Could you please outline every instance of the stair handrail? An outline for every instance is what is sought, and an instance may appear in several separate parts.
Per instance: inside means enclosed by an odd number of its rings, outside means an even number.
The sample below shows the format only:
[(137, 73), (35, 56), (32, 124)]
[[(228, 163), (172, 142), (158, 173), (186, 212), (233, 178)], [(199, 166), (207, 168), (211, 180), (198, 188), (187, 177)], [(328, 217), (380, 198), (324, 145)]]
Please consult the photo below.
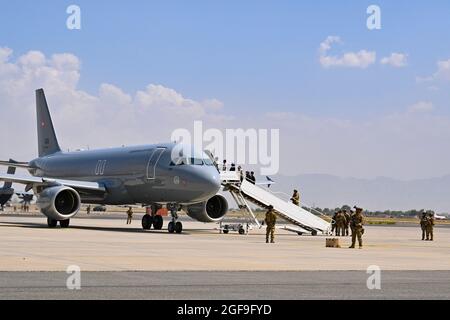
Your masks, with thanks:
[[(308, 209), (311, 210), (311, 213), (315, 212), (315, 215), (318, 216), (330, 218), (322, 212), (318, 210), (304, 202), (300, 202), (300, 206)], [(267, 188), (267, 192), (268, 191), (273, 194), (276, 195), (280, 194), (285, 196), (288, 197), (289, 200), (283, 199), (281, 199), (287, 201), (285, 202), (290, 202), (291, 196), (288, 194), (284, 192), (280, 191), (273, 191), (269, 189), (271, 188)], [(241, 192), (241, 186), (240, 184), (239, 189)]]

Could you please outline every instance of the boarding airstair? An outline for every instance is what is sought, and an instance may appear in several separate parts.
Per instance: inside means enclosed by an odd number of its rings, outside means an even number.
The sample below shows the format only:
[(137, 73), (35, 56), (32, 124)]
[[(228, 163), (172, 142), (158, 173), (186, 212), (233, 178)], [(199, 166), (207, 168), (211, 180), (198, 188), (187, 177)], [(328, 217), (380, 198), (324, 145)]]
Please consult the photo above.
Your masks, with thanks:
[(284, 200), (279, 197), (280, 193), (271, 192), (268, 188), (264, 188), (257, 184), (253, 184), (245, 179), (242, 182), (237, 172), (229, 171), (225, 171), (221, 173), (222, 184), (224, 187), (224, 191), (229, 191), (241, 210), (246, 209), (254, 219), (257, 225), (260, 226), (249, 205), (249, 202), (259, 207), (266, 209), (272, 205), (276, 214), (280, 217), (296, 226), (297, 227), (286, 226), (285, 229), (291, 231), (296, 232), (300, 234), (309, 232), (313, 235), (322, 234), (330, 234), (331, 228), (331, 224), (317, 215), (323, 214), (303, 204), (300, 206), (295, 205), (288, 200)]

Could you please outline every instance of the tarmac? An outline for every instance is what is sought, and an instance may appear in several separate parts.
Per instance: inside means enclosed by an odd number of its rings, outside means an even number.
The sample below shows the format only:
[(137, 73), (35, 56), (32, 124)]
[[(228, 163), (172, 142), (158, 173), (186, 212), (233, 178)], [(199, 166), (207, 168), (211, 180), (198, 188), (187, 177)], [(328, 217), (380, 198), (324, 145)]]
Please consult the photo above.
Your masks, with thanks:
[[(420, 228), (385, 226), (366, 226), (363, 249), (349, 249), (350, 237), (339, 238), (342, 248), (325, 248), (325, 236), (298, 235), (284, 230), (277, 230), (276, 244), (266, 244), (264, 230), (253, 230), (247, 235), (240, 235), (236, 233), (220, 234), (216, 224), (206, 224), (184, 220), (184, 234), (170, 234), (166, 231), (142, 231), (138, 218), (127, 226), (124, 219), (108, 219), (76, 218), (71, 220), (71, 227), (67, 229), (47, 229), (45, 217), (23, 217), (0, 215), (0, 299), (88, 299), (106, 299), (113, 298), (136, 299), (372, 299), (450, 299), (450, 227), (435, 227), (435, 241), (422, 241)], [(82, 272), (82, 290), (68, 290), (64, 284), (68, 276), (66, 269), (72, 265), (79, 266)], [(383, 278), (382, 290), (368, 290), (366, 283), (368, 266), (379, 266)]]
[(448, 300), (450, 296), (450, 271), (382, 271), (379, 289), (368, 289), (367, 284), (368, 275), (362, 271), (281, 271), (223, 272), (219, 271), (173, 272), (81, 272), (80, 290), (69, 290), (66, 285), (68, 274), (61, 272), (0, 272), (0, 299), (40, 299), (63, 300), (93, 299), (174, 300), (310, 300), (365, 299), (363, 300), (386, 299)]

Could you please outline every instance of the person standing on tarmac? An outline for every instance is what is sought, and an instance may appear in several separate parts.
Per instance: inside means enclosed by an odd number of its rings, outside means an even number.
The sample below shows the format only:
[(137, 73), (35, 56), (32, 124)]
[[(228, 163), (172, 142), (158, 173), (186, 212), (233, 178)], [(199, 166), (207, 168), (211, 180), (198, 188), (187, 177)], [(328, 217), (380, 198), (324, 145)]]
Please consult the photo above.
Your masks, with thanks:
[(357, 237), (358, 239), (359, 247), (361, 250), (363, 245), (362, 242), (362, 236), (364, 233), (364, 218), (362, 214), (363, 210), (362, 208), (355, 207), (356, 212), (351, 216), (351, 220), (350, 224), (352, 231), (352, 243), (350, 247), (348, 248), (355, 248), (356, 240)]
[(271, 243), (275, 243), (274, 239), (275, 237), (275, 230), (276, 220), (277, 218), (275, 214), (274, 209), (272, 205), (269, 205), (267, 213), (266, 211), (265, 221), (264, 219), (266, 226), (266, 243), (269, 243), (269, 235), (270, 237), (270, 241)]
[(425, 211), (423, 211), (420, 220), (420, 224), (422, 232), (422, 241), (426, 240), (425, 239), (427, 223), (428, 223), (427, 215)]
[(433, 231), (435, 223), (434, 220), (434, 212), (432, 211), (428, 211), (427, 214), (426, 234), (426, 240), (433, 241)]
[(345, 218), (344, 233), (345, 236), (349, 236), (349, 226), (351, 221), (351, 217), (349, 213), (348, 214), (347, 210), (343, 210), (344, 216)]
[(337, 213), (339, 212), (335, 211), (331, 219), (331, 223), (332, 227), (331, 231), (332, 235), (335, 231), (336, 229), (336, 221)]
[(130, 224), (131, 224), (133, 216), (133, 211), (131, 207), (130, 206), (127, 212), (127, 225)]

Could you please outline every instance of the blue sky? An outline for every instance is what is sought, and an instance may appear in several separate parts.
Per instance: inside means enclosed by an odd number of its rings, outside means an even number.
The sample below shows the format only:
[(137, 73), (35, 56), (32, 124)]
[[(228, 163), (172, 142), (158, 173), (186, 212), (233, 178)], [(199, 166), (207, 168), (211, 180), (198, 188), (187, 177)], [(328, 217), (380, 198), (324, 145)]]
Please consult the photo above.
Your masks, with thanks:
[[(0, 16), (0, 45), (12, 48), (16, 57), (30, 50), (39, 50), (47, 55), (64, 52), (74, 53), (83, 62), (79, 88), (94, 93), (102, 82), (112, 83), (131, 93), (150, 83), (161, 84), (172, 88), (195, 100), (213, 96), (223, 102), (228, 110), (248, 113), (278, 111), (299, 111), (307, 115), (359, 119), (401, 111), (419, 100), (432, 100), (438, 113), (447, 113), (448, 90), (432, 92), (425, 86), (416, 83), (416, 76), (428, 76), (436, 71), (436, 61), (450, 58), (450, 43), (448, 39), (450, 4), (446, 1), (356, 1), (209, 1), (38, 1), (11, 1), (2, 4)], [(328, 35), (338, 35), (344, 44), (333, 46), (332, 53), (339, 54), (347, 51), (376, 50), (378, 59), (394, 52), (408, 53), (408, 66), (404, 68), (392, 68), (375, 64), (366, 69), (350, 68), (323, 69), (318, 61), (318, 46)], [(65, 28), (66, 9), (69, 4), (78, 4), (82, 11), (82, 31), (70, 31)], [(366, 27), (366, 7), (373, 2), (382, 8), (382, 31), (369, 31)]]
[[(194, 120), (203, 120), (207, 126), (217, 128), (280, 128), (281, 174), (318, 173), (357, 177), (385, 176), (404, 179), (425, 178), (450, 174), (450, 151), (447, 147), (450, 139), (450, 40), (450, 3), (444, 0), (428, 1), (232, 1), (42, 1), (10, 1), (2, 4), (0, 15), (0, 107), (4, 118), (34, 112), (33, 90), (45, 86), (59, 134), (67, 148), (102, 147), (168, 141), (172, 130), (179, 128), (191, 128)], [(0, 158), (32, 159), (36, 152), (27, 146), (35, 134), (34, 117), (21, 117), (21, 134), (1, 140)], [(375, 4), (381, 8), (382, 30), (369, 31), (366, 26), (367, 6)], [(81, 30), (66, 29), (67, 7), (76, 3), (81, 9)], [(17, 129), (17, 123), (10, 122), (0, 125), (0, 139)]]

